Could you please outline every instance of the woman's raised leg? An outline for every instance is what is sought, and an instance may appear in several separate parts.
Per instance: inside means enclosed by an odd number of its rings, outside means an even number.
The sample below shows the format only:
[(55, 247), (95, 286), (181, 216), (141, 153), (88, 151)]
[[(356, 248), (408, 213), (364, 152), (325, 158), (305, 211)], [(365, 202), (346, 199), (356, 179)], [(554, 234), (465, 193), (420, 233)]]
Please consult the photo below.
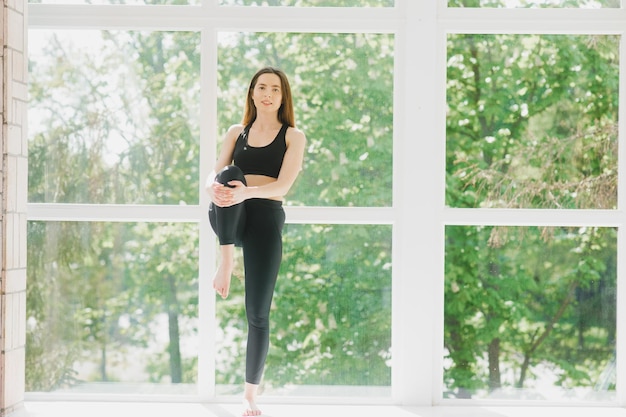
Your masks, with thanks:
[[(209, 209), (209, 217), (210, 223), (220, 242), (220, 260), (219, 265), (213, 280), (213, 286), (216, 292), (224, 299), (228, 296), (234, 264), (234, 248), (241, 245), (241, 236), (245, 226), (246, 216), (245, 207), (243, 203), (228, 207), (220, 207), (211, 202)], [(224, 168), (217, 174), (215, 180), (225, 186), (228, 186), (228, 182), (234, 180), (238, 180), (246, 184), (245, 176), (238, 167), (230, 165)]]

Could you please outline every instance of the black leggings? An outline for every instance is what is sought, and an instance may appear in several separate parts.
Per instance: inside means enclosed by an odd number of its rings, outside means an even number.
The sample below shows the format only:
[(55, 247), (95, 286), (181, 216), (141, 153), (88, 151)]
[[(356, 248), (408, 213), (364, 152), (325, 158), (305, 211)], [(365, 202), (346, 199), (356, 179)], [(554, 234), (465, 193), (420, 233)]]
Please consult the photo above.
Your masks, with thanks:
[[(230, 207), (219, 207), (211, 203), (209, 210), (209, 219), (221, 245), (234, 244), (243, 248), (245, 276), (245, 303), (248, 326), (248, 334), (246, 358), (246, 382), (253, 384), (260, 384), (269, 347), (269, 314), (276, 282), (282, 258), (282, 231), (285, 221), (285, 214), (281, 202), (267, 199), (251, 199)], [(245, 182), (244, 176), (240, 169), (234, 166), (227, 166), (216, 177), (216, 181), (224, 184), (235, 179)]]

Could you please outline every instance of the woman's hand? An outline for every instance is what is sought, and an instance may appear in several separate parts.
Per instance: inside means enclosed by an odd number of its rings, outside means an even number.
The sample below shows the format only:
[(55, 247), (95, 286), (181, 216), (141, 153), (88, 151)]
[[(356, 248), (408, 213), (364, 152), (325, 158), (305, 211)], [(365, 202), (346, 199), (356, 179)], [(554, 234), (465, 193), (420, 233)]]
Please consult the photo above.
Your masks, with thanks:
[(245, 194), (246, 186), (241, 181), (233, 180), (226, 185), (216, 182), (212, 183), (212, 194), (210, 191), (213, 203), (220, 207), (229, 207), (240, 203), (245, 200)]

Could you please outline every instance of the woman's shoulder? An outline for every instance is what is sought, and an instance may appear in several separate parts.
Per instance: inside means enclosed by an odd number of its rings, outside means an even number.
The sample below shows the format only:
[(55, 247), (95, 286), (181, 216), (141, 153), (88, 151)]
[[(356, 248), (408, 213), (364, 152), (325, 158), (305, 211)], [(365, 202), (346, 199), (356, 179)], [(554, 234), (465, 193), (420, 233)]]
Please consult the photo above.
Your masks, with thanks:
[(292, 141), (299, 141), (303, 142), (307, 140), (303, 131), (295, 127), (288, 127), (287, 132), (286, 130), (285, 137), (288, 144)]
[(233, 134), (238, 135), (242, 132), (245, 127), (243, 124), (234, 124), (230, 126), (227, 131), (227, 134)]
[(241, 124), (232, 124), (228, 129), (226, 133), (225, 138), (226, 140), (235, 141), (240, 134), (243, 130), (245, 126)]

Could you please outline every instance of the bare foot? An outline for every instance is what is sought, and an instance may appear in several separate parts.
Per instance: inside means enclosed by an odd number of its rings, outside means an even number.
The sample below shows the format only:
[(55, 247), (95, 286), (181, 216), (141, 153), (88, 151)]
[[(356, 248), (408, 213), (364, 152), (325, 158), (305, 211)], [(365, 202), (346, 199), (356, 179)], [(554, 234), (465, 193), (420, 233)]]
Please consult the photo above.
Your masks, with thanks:
[(256, 404), (256, 398), (259, 386), (259, 385), (247, 383), (245, 384), (244, 399), (244, 411), (241, 416), (260, 416), (262, 413)]
[(244, 411), (241, 416), (260, 416), (262, 413), (254, 401), (244, 400)]
[(220, 246), (221, 254), (221, 261), (213, 280), (213, 288), (222, 298), (226, 298), (228, 296), (234, 264), (234, 245), (224, 245)]

